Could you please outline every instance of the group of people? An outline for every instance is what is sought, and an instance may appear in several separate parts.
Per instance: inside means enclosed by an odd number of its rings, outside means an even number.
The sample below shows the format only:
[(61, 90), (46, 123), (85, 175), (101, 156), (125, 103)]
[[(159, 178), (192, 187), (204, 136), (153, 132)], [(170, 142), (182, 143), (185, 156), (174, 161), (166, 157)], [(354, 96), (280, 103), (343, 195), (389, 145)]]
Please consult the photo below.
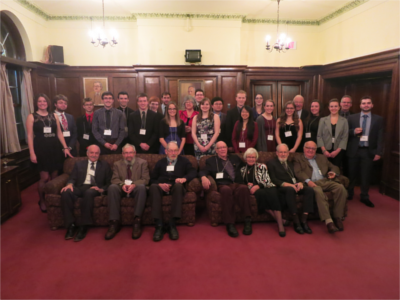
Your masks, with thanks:
[[(125, 91), (118, 94), (119, 107), (114, 109), (114, 95), (108, 91), (102, 94), (103, 107), (95, 111), (92, 99), (86, 98), (83, 103), (84, 115), (76, 120), (66, 112), (69, 100), (63, 95), (55, 96), (52, 104), (45, 94), (35, 96), (35, 112), (28, 117), (27, 130), (31, 161), (38, 164), (40, 175), (38, 188), (40, 197), (39, 206), (45, 213), (44, 184), (60, 172), (64, 158), (77, 155), (75, 142), (79, 141), (79, 156), (88, 156), (88, 160), (76, 164), (68, 185), (62, 190), (63, 208), (67, 230), (66, 239), (76, 236), (74, 240), (80, 240), (86, 235), (87, 225), (91, 224), (91, 212), (94, 202), (87, 200), (87, 207), (81, 208), (83, 224), (75, 226), (72, 211), (74, 200), (78, 197), (88, 199), (107, 190), (110, 198), (115, 199), (115, 205), (110, 204), (110, 226), (105, 239), (113, 238), (120, 228), (119, 215), (119, 201), (121, 193), (142, 199), (135, 201), (135, 223), (132, 237), (137, 239), (141, 235), (140, 218), (147, 195), (145, 186), (150, 183), (149, 194), (152, 199), (153, 213), (156, 225), (154, 240), (161, 240), (164, 231), (162, 221), (160, 200), (163, 194), (172, 193), (179, 203), (184, 192), (183, 183), (200, 176), (204, 190), (210, 187), (209, 175), (215, 179), (223, 200), (223, 219), (229, 235), (233, 237), (239, 235), (234, 225), (235, 214), (234, 203), (239, 204), (245, 217), (244, 234), (252, 234), (249, 195), (255, 195), (260, 213), (268, 211), (277, 221), (280, 235), (285, 236), (284, 225), (289, 222), (282, 220), (281, 209), (287, 206), (293, 217), (295, 231), (299, 233), (312, 233), (307, 223), (307, 215), (313, 211), (313, 200), (317, 202), (319, 214), (331, 233), (343, 229), (342, 218), (346, 197), (352, 199), (357, 175), (361, 174), (361, 201), (368, 206), (374, 207), (368, 196), (373, 161), (379, 160), (382, 154), (383, 130), (383, 118), (371, 113), (373, 106), (371, 97), (362, 97), (360, 105), (361, 113), (351, 114), (352, 98), (346, 95), (340, 100), (334, 99), (329, 101), (330, 116), (320, 117), (320, 102), (311, 101), (310, 112), (304, 109), (304, 99), (300, 94), (284, 105), (282, 115), (277, 119), (273, 118), (275, 103), (270, 100), (264, 100), (261, 94), (256, 94), (253, 109), (246, 105), (246, 92), (241, 90), (236, 93), (236, 106), (223, 114), (224, 100), (219, 97), (207, 99), (202, 90), (196, 90), (194, 97), (189, 95), (184, 98), (182, 105), (184, 109), (180, 111), (168, 92), (163, 93), (160, 100), (142, 93), (137, 96), (138, 110), (134, 111), (128, 107), (129, 96)], [(166, 153), (167, 157), (159, 162), (150, 177), (147, 167), (147, 162), (135, 157), (135, 153)], [(199, 160), (202, 156), (217, 154), (207, 160), (206, 168), (198, 173), (181, 154), (193, 155)], [(114, 166), (113, 174), (105, 162), (97, 165), (99, 154), (123, 154), (123, 160)], [(173, 209), (175, 215), (168, 226), (171, 239), (179, 238), (174, 222), (180, 218), (180, 205), (176, 204)], [(257, 163), (258, 151), (276, 151), (277, 157), (266, 165)], [(301, 216), (297, 215), (294, 198), (297, 193), (304, 193), (304, 208)], [(351, 179), (347, 192), (338, 181), (340, 166)], [(335, 199), (334, 217), (330, 216), (328, 203), (323, 191), (332, 191)], [(294, 163), (287, 161), (289, 153), (305, 152), (295, 157)], [(242, 153), (246, 163), (232, 153)], [(84, 190), (77, 189), (78, 183)], [(51, 113), (53, 105), (56, 112)]]

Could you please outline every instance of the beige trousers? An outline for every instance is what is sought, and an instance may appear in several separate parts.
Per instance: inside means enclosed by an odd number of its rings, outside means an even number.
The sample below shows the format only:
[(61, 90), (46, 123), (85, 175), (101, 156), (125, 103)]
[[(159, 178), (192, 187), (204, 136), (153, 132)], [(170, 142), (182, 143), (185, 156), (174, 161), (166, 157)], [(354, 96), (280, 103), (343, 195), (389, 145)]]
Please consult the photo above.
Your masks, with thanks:
[(334, 218), (342, 218), (344, 214), (344, 210), (346, 202), (347, 197), (347, 193), (346, 189), (342, 184), (326, 179), (322, 179), (315, 182), (317, 186), (313, 188), (315, 193), (315, 199), (317, 203), (319, 213), (321, 221), (325, 221), (327, 219), (332, 218), (330, 214), (329, 208), (329, 204), (328, 199), (324, 192), (330, 192), (333, 194), (334, 208), (333, 210)]

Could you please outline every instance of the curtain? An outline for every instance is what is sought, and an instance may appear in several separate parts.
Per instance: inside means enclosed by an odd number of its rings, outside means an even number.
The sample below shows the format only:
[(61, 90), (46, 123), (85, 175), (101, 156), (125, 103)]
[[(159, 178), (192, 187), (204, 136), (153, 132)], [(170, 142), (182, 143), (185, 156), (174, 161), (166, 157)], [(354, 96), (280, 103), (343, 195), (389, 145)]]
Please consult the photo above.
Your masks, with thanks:
[[(33, 91), (31, 77), (31, 69), (27, 68), (23, 68), (23, 77), (21, 85), (21, 110), (22, 120), (24, 127), (25, 128), (26, 128), (26, 120), (29, 114), (33, 113), (34, 109), (33, 100)], [(25, 129), (25, 134), (26, 142), (27, 140), (27, 132)]]
[(8, 78), (5, 64), (1, 64), (0, 81), (0, 124), (1, 146), (1, 153), (11, 153), (16, 152), (21, 150), (19, 142), (17, 130), (14, 110), (13, 101), (11, 93), (9, 86)]

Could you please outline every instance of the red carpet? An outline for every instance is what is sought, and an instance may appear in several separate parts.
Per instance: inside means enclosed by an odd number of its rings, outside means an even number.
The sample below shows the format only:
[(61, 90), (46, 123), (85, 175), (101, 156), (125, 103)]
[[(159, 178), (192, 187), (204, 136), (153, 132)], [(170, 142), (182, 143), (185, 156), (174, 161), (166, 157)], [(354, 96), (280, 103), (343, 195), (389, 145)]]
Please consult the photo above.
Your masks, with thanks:
[[(289, 226), (286, 238), (279, 238), (275, 223), (255, 223), (252, 236), (240, 236), (235, 239), (229, 237), (222, 225), (216, 228), (210, 226), (205, 209), (200, 213), (195, 227), (179, 226), (180, 239), (173, 243), (166, 234), (159, 244), (152, 241), (153, 227), (146, 227), (140, 240), (131, 240), (131, 227), (124, 227), (112, 241), (104, 241), (106, 227), (91, 228), (85, 239), (79, 243), (64, 240), (65, 230), (50, 231), (45, 214), (40, 212), (37, 203), (36, 186), (32, 186), (22, 193), (23, 204), (19, 213), (4, 223), (1, 232), (1, 299), (128, 299), (132, 298), (159, 299), (219, 298), (236, 299), (252, 298), (277, 299), (399, 299), (399, 201), (379, 194), (376, 187), (371, 192), (371, 199), (377, 207), (371, 209), (360, 203), (357, 197), (349, 203), (348, 217), (344, 223), (345, 231), (329, 235), (323, 223), (316, 221), (308, 222), (314, 233), (310, 235), (299, 235)], [(243, 230), (243, 225), (239, 224), (238, 229)]]

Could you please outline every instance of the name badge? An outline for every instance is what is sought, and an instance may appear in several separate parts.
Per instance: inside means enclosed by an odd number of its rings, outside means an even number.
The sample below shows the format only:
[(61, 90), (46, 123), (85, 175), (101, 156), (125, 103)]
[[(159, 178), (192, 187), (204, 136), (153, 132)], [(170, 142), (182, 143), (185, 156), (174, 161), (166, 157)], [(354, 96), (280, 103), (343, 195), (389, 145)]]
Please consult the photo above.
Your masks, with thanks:
[(167, 172), (173, 172), (174, 170), (174, 166), (170, 165), (171, 166), (167, 166)]
[(146, 129), (140, 129), (140, 130), (139, 134), (142, 135), (146, 135)]
[(88, 140), (89, 140), (90, 136), (89, 138), (89, 134), (83, 134), (83, 139)]
[(360, 141), (367, 142), (368, 142), (368, 136), (361, 136)]
[(216, 174), (216, 179), (223, 179), (223, 172), (219, 172), (217, 173)]
[(286, 131), (285, 133), (285, 137), (291, 137), (292, 136), (292, 132), (290, 131)]
[(322, 175), (322, 173), (320, 169), (318, 170), (320, 175)]
[(50, 127), (44, 127), (43, 130), (44, 133), (51, 133), (52, 132), (52, 128)]
[(126, 179), (124, 183), (126, 185), (131, 185), (132, 184), (132, 180), (130, 180)]
[(296, 179), (294, 178), (292, 178), (293, 184), (296, 184)]
[(208, 139), (207, 134), (201, 134), (201, 138), (203, 141), (207, 141), (207, 137)]
[(104, 135), (107, 136), (111, 136), (112, 134), (112, 133), (111, 129), (105, 129), (104, 131)]
[(70, 137), (71, 135), (70, 136), (70, 131), (64, 131), (63, 134), (64, 137)]
[(125, 132), (128, 132), (128, 127), (125, 127)]
[(89, 170), (88, 174), (92, 176), (96, 175), (95, 174), (95, 171), (93, 170)]
[(273, 141), (273, 135), (268, 135), (267, 138), (268, 139), (266, 140)]
[(246, 147), (245, 142), (239, 142), (239, 148), (245, 148)]
[(332, 140), (332, 143), (335, 143), (335, 138), (333, 136)]
[(307, 138), (311, 138), (311, 132), (306, 132), (305, 137)]

